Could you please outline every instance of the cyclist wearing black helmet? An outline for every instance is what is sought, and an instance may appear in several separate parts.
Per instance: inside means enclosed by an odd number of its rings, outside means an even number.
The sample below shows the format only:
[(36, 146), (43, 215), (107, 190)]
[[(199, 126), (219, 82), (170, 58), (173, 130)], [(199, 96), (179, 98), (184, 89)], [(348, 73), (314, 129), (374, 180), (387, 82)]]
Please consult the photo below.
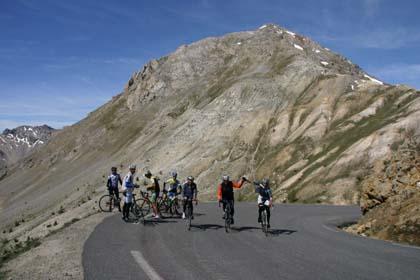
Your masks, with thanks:
[(117, 199), (118, 204), (117, 202), (119, 212), (121, 212), (121, 209), (119, 201), (120, 201), (119, 194), (119, 184), (122, 185), (122, 180), (120, 174), (117, 173), (117, 168), (115, 167), (111, 167), (111, 173), (108, 177), (107, 184), (108, 191), (110, 196), (116, 195), (115, 196)]
[[(193, 213), (193, 205), (192, 201), (195, 200), (197, 205), (197, 186), (195, 182), (194, 181), (194, 177), (192, 176), (188, 176), (186, 181), (183, 185), (182, 189), (183, 205), (183, 209), (182, 218), (184, 219), (186, 218), (185, 213), (187, 205), (188, 203), (191, 208), (191, 213)], [(193, 215), (191, 218), (193, 219)]]
[(265, 208), (267, 213), (267, 218), (268, 228), (270, 228), (270, 209), (272, 205), (272, 192), (269, 186), (269, 180), (268, 178), (264, 178), (261, 182), (254, 182), (255, 188), (256, 186), (256, 192), (258, 195), (257, 201), (259, 209), (258, 219), (258, 223), (261, 223), (261, 214)]

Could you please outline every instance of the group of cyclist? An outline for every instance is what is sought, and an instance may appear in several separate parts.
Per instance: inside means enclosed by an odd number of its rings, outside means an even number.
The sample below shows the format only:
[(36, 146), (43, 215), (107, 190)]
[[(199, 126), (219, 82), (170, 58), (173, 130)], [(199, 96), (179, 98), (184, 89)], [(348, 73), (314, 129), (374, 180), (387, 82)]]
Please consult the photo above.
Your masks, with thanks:
[[(120, 188), (122, 191), (124, 204), (122, 210), (122, 219), (128, 221), (129, 217), (129, 213), (133, 203), (134, 189), (141, 187), (135, 182), (139, 179), (135, 177), (136, 169), (136, 165), (130, 165), (128, 174), (122, 179), (115, 166), (111, 168), (111, 173), (108, 177), (107, 186), (110, 195), (116, 197), (119, 202), (120, 198)], [(186, 219), (186, 209), (188, 205), (191, 209), (192, 213), (194, 200), (197, 204), (197, 187), (193, 176), (188, 176), (185, 182), (181, 184), (176, 171), (171, 171), (169, 179), (164, 182), (163, 189), (164, 195), (173, 201), (176, 197), (181, 196), (183, 204), (182, 218)], [(221, 182), (217, 188), (217, 196), (219, 203), (223, 205), (223, 220), (226, 216), (226, 208), (230, 209), (231, 224), (234, 224), (234, 189), (239, 189), (246, 183), (251, 183), (246, 177), (242, 177), (239, 181), (232, 181), (229, 176), (224, 175)], [(267, 215), (268, 229), (270, 226), (270, 209), (272, 205), (273, 199), (268, 179), (264, 179), (259, 182), (253, 182), (257, 196), (258, 212), (258, 222), (261, 223), (261, 214), (263, 210), (267, 210)], [(161, 191), (158, 177), (154, 176), (149, 170), (144, 174), (145, 180), (145, 188), (151, 193), (150, 200), (153, 211), (153, 218), (160, 218), (159, 210), (157, 203)], [(121, 213), (121, 209), (119, 203), (118, 208)], [(230, 207), (227, 207), (228, 203)]]

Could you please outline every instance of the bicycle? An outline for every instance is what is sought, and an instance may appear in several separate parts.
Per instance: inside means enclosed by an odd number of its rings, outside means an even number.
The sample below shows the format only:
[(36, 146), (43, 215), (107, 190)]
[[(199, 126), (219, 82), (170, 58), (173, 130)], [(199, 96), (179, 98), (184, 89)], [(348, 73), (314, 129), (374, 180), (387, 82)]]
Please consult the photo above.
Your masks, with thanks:
[[(139, 199), (143, 202), (140, 205), (142, 209), (145, 209), (147, 213), (146, 213), (145, 217), (150, 214), (150, 211), (153, 207), (153, 202), (150, 200), (148, 192), (140, 191), (140, 193), (142, 197), (142, 199)], [(163, 201), (162, 203), (162, 197), (159, 197), (156, 201), (157, 208), (160, 214), (162, 209), (166, 209), (166, 205)]]
[(113, 195), (107, 194), (103, 195), (99, 200), (98, 202), (100, 210), (103, 212), (112, 212), (115, 207), (119, 207), (118, 208), (121, 212), (120, 199), (117, 198), (115, 193), (111, 194)]
[(267, 237), (269, 232), (268, 229), (268, 224), (267, 211), (267, 207), (269, 206), (264, 205), (259, 207), (263, 207), (263, 209), (261, 213), (261, 227), (263, 232)]
[(168, 192), (164, 190), (162, 195), (157, 201), (158, 208), (161, 214), (165, 213), (166, 214), (170, 214), (171, 218), (175, 215), (180, 216), (179, 208), (180, 208), (179, 204), (179, 200), (177, 196), (180, 194), (176, 193), (174, 197), (171, 198), (168, 194)]
[[(185, 214), (186, 225), (187, 231), (190, 231), (191, 229), (191, 223), (193, 215), (192, 204), (193, 199), (187, 199), (187, 201), (185, 201), (186, 205), (186, 209)], [(195, 200), (196, 202), (198, 201), (196, 200)]]
[[(130, 209), (130, 213), (134, 215), (135, 219), (137, 220), (141, 218), (143, 222), (144, 225), (145, 223), (145, 218), (150, 212), (150, 205), (148, 201), (142, 198), (138, 199), (136, 199), (136, 194), (133, 194), (133, 203)], [(142, 192), (139, 193), (141, 194), (143, 198), (143, 196)]]
[(173, 199), (169, 198), (169, 212), (172, 218), (174, 215), (179, 216), (180, 216), (181, 213), (179, 211), (180, 206), (179, 205), (179, 201), (178, 197), (175, 196)]
[[(226, 200), (225, 215), (224, 213), (225, 221), (225, 229), (226, 233), (229, 233), (231, 230), (232, 218), (233, 220), (232, 213), (232, 207), (231, 202), (227, 201)], [(219, 206), (220, 208), (220, 203)]]

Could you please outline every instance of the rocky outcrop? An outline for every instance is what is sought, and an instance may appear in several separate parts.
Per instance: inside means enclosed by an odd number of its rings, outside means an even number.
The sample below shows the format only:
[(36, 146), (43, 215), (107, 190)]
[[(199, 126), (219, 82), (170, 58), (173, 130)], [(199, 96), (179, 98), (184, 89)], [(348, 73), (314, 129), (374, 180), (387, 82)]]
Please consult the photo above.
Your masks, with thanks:
[(55, 130), (47, 125), (41, 126), (22, 126), (12, 129), (5, 129), (1, 135), (0, 133), (0, 180), (7, 175), (8, 166), (12, 165), (30, 153), (33, 149), (46, 144), (51, 137)]
[(362, 219), (355, 225), (349, 227), (348, 230), (355, 233), (384, 239), (420, 245), (420, 139), (412, 138), (412, 132), (404, 132), (405, 138), (399, 147), (398, 143), (393, 147), (396, 149), (388, 159), (378, 162), (373, 169), (371, 174), (362, 181), (361, 201), (360, 202), (363, 213)]

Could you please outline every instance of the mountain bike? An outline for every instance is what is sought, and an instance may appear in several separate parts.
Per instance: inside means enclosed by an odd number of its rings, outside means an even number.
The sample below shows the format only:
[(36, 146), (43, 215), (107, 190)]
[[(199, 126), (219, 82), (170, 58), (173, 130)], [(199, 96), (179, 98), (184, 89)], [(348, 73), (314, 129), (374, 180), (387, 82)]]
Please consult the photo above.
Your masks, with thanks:
[(99, 207), (102, 212), (112, 212), (115, 207), (116, 207), (121, 211), (120, 203), (120, 199), (117, 198), (114, 192), (112, 195), (108, 194), (106, 194), (101, 197), (100, 198), (98, 203), (99, 205)]

